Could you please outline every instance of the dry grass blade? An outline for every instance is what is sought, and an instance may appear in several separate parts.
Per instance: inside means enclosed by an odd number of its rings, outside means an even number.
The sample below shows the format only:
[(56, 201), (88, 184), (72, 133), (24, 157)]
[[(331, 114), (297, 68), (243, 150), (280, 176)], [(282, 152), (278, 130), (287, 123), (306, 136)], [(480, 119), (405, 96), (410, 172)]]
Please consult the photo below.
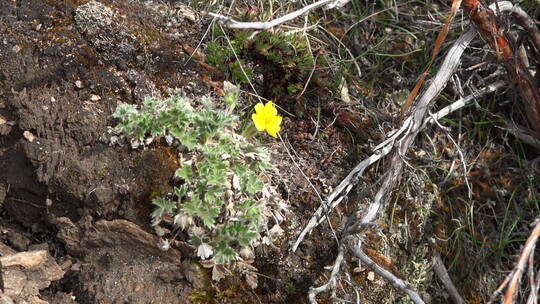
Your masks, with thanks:
[(445, 39), (448, 34), (450, 25), (458, 10), (462, 0), (453, 0), (450, 15), (444, 25), (443, 28), (439, 33), (435, 43), (433, 52), (430, 60), (423, 73), (408, 97), (407, 100), (402, 109), (402, 114), (405, 114), (411, 106), (416, 97), (420, 90), (425, 80), (428, 75), (428, 71), (436, 58), (443, 43)]

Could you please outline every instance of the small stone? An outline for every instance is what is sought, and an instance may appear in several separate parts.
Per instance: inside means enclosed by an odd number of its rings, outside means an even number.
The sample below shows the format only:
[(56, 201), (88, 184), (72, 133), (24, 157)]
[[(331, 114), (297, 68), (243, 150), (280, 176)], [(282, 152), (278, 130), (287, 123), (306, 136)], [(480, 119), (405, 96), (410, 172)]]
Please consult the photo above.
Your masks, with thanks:
[(196, 14), (190, 7), (185, 5), (181, 5), (178, 10), (180, 14), (187, 18), (189, 21), (194, 22), (196, 21)]
[(113, 136), (115, 135), (111, 136), (110, 140), (110, 144), (111, 146), (115, 145), (118, 141), (118, 136)]
[(75, 86), (80, 89), (84, 87), (83, 86), (82, 81), (78, 80), (75, 81)]
[(101, 97), (97, 95), (93, 94), (92, 94), (90, 98), (90, 100), (95, 102), (96, 101), (102, 100), (101, 99)]
[(369, 281), (373, 281), (375, 278), (375, 273), (371, 271), (369, 272), (368, 273), (367, 278)]
[(14, 45), (16, 46), (13, 46), (12, 50), (14, 51), (12, 52), (19, 53), (21, 51), (22, 47), (18, 45)]
[(24, 131), (23, 133), (23, 137), (25, 137), (29, 142), (33, 142), (35, 140), (35, 136), (29, 131)]
[(160, 249), (163, 251), (168, 251), (170, 247), (169, 241), (167, 239), (163, 239), (161, 240)]
[(112, 9), (97, 1), (92, 0), (83, 5), (78, 7), (75, 12), (75, 21), (80, 30), (90, 35), (94, 35), (100, 31), (106, 30), (109, 25), (113, 22), (114, 13)]

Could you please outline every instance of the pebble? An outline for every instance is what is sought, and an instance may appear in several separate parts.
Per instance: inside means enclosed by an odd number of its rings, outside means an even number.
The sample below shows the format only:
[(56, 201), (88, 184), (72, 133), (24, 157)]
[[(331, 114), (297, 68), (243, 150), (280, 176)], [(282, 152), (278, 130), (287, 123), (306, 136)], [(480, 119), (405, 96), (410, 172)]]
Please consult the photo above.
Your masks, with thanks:
[(93, 94), (92, 94), (90, 98), (90, 100), (95, 102), (96, 101), (102, 100), (101, 99), (101, 97), (97, 95)]
[(24, 131), (23, 133), (23, 137), (25, 137), (29, 142), (33, 142), (35, 140), (35, 136), (29, 131)]

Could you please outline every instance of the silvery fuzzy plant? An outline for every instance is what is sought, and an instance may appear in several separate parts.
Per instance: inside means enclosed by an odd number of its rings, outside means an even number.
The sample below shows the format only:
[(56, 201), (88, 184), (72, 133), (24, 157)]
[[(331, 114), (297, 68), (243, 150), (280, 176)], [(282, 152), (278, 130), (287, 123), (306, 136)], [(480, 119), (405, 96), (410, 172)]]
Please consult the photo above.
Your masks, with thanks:
[[(174, 201), (160, 196), (151, 202), (157, 207), (151, 215), (153, 225), (157, 225), (165, 215), (172, 215), (174, 228), (188, 231), (191, 243), (197, 247), (197, 255), (203, 259), (211, 258), (215, 264), (223, 264), (236, 260), (240, 257), (251, 259), (253, 255), (253, 246), (259, 243), (262, 232), (269, 231), (262, 240), (269, 243), (273, 235), (282, 231), (278, 224), (283, 220), (284, 203), (277, 199), (277, 193), (261, 179), (261, 174), (272, 168), (268, 151), (250, 143), (247, 139), (237, 133), (238, 118), (230, 113), (236, 102), (236, 92), (231, 92), (224, 97), (229, 109), (222, 110), (215, 107), (210, 99), (205, 99), (195, 108), (190, 100), (180, 97), (174, 97), (163, 100), (148, 97), (140, 107), (128, 104), (120, 104), (113, 116), (119, 119), (117, 130), (143, 143), (148, 136), (173, 136), (188, 152), (180, 154), (180, 165), (174, 176), (180, 179), (179, 185), (174, 188)], [(275, 225), (268, 231), (268, 214), (272, 217)]]

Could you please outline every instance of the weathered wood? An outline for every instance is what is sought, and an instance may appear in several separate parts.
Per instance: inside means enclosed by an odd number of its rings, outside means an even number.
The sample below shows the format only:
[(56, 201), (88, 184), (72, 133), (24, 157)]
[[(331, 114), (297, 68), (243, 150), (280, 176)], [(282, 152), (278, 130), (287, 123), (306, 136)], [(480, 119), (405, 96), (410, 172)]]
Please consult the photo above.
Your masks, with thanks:
[(479, 0), (463, 0), (462, 4), (464, 10), (469, 16), (471, 20), (476, 26), (478, 31), (496, 53), (501, 62), (504, 66), (509, 76), (510, 80), (514, 81), (519, 88), (519, 93), (525, 106), (525, 111), (528, 119), (532, 127), (536, 132), (536, 136), (540, 138), (540, 96), (537, 85), (530, 73), (521, 59), (516, 54), (514, 49), (503, 28), (499, 25), (498, 20), (494, 12), (487, 6)]

